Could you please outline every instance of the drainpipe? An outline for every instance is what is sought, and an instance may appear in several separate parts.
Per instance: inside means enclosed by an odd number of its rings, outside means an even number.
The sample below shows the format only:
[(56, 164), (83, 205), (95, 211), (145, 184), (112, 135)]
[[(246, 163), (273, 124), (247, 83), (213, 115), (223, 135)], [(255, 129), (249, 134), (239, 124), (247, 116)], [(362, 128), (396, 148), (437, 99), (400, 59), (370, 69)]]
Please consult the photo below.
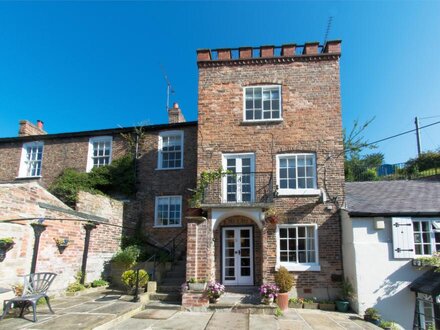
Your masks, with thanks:
[(81, 272), (81, 276), (80, 283), (83, 284), (85, 283), (86, 273), (87, 263), (88, 253), (90, 241), (90, 237), (91, 231), (97, 227), (97, 225), (93, 223), (88, 223), (84, 225), (85, 232), (86, 231), (85, 235), (85, 239), (83, 255), (82, 261)]
[(34, 231), (34, 244), (33, 255), (32, 260), (30, 273), (35, 273), (38, 255), (39, 246), (41, 234), (45, 231), (47, 226), (42, 224), (43, 223), (33, 223), (31, 225)]

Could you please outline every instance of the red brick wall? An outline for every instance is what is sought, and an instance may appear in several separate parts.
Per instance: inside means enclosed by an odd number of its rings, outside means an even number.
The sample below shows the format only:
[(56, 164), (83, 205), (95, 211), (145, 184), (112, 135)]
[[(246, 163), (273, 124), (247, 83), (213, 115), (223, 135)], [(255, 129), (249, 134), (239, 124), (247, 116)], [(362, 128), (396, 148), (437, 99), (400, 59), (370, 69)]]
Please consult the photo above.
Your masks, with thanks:
[[(84, 225), (86, 220), (67, 213), (42, 208), (37, 204), (41, 202), (65, 209), (69, 208), (39, 185), (34, 182), (30, 183), (0, 184), (0, 237), (13, 237), (16, 244), (13, 249), (9, 251), (4, 262), (0, 264), (0, 286), (7, 287), (19, 281), (18, 275), (26, 274), (30, 272), (33, 251), (34, 233), (30, 224), (40, 217), (47, 218), (44, 222), (46, 229), (41, 235), (36, 270), (38, 272), (54, 272), (58, 275), (51, 290), (65, 290), (68, 284), (74, 281), (75, 273), (81, 269), (85, 235)], [(84, 212), (93, 213), (109, 220), (110, 223), (119, 227), (100, 225), (91, 232), (87, 270), (87, 280), (91, 281), (101, 277), (104, 262), (109, 260), (114, 253), (118, 250), (122, 231), (122, 203), (103, 196), (98, 196), (81, 192), (79, 208)], [(61, 254), (56, 245), (54, 238), (69, 238), (69, 245)], [(10, 221), (8, 220), (24, 219), (20, 221)]]
[[(342, 198), (344, 177), (339, 71), (339, 61), (335, 57), (310, 59), (309, 61), (275, 62), (270, 60), (256, 64), (237, 65), (233, 62), (210, 64), (199, 63), (198, 138), (198, 174), (205, 170), (219, 168), (222, 164), (222, 153), (231, 153), (252, 152), (256, 154), (256, 172), (272, 172), (276, 179), (275, 159), (278, 153), (312, 152), (316, 154), (318, 173), (317, 178), (318, 188), (326, 188), (328, 196)], [(284, 223), (318, 223), (321, 272), (295, 272), (297, 287), (305, 287), (336, 288), (340, 284), (330, 281), (331, 274), (342, 274), (341, 251), (341, 231), (337, 209), (326, 210), (323, 204), (318, 204), (318, 196), (308, 197), (295, 196), (275, 198), (275, 208), (281, 213)], [(278, 123), (243, 123), (243, 88), (252, 85), (269, 85), (280, 84), (282, 89), (282, 113), (283, 121)], [(262, 237), (267, 236), (267, 242), (262, 242), (265, 255), (262, 267), (264, 281), (272, 281), (276, 259), (275, 228), (268, 227)]]
[[(90, 137), (58, 138), (39, 140), (37, 136), (32, 140), (17, 140), (16, 142), (0, 143), (0, 182), (11, 181), (15, 180), (19, 173), (20, 163), (23, 143), (33, 141), (44, 141), (41, 177), (38, 181), (42, 186), (47, 187), (59, 176), (64, 169), (71, 168), (86, 172), (89, 142)], [(113, 160), (119, 158), (125, 154), (127, 147), (125, 141), (118, 135), (113, 136), (112, 155)]]

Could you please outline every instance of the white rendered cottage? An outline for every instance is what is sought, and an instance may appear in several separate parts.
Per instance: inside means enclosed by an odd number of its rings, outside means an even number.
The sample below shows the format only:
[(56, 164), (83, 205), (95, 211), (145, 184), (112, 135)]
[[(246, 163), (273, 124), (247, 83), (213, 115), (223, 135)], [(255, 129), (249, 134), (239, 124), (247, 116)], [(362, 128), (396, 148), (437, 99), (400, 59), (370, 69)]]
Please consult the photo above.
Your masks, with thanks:
[(440, 250), (440, 182), (430, 181), (382, 181), (380, 182), (360, 182), (346, 183), (346, 207), (342, 210), (343, 252), (344, 272), (355, 288), (356, 296), (351, 307), (361, 315), (367, 307), (373, 307), (378, 309), (383, 319), (396, 321), (403, 329), (440, 329), (440, 273), (433, 272), (428, 268), (418, 268), (413, 260), (419, 257), (430, 256), (435, 252)]

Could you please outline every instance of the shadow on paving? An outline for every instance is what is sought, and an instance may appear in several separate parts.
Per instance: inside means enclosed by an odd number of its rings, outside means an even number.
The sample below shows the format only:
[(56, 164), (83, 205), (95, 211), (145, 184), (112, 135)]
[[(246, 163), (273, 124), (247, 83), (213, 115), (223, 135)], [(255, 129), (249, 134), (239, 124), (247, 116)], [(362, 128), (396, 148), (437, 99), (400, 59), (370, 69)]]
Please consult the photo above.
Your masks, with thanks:
[(47, 330), (56, 329), (92, 329), (118, 318), (123, 315), (140, 309), (142, 304), (130, 302), (133, 297), (118, 291), (108, 290), (104, 291), (70, 297), (63, 297), (51, 299), (51, 304), (56, 314), (51, 314), (46, 304), (37, 305), (37, 323), (32, 322), (32, 308), (24, 315), (24, 319), (10, 314), (2, 321), (0, 321), (0, 329), (16, 330), (17, 329), (43, 329)]

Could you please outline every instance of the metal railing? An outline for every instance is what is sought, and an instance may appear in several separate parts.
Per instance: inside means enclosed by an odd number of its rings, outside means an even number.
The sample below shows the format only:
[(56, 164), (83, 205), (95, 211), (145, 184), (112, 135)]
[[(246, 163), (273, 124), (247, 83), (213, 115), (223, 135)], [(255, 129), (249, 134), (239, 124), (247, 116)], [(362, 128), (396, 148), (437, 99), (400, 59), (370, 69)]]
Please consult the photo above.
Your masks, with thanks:
[(349, 182), (358, 181), (376, 181), (399, 180), (408, 180), (424, 178), (437, 175), (440, 175), (440, 167), (423, 170), (415, 170), (408, 167), (406, 163), (398, 163), (396, 164), (385, 164), (377, 167), (353, 166), (345, 170), (345, 181)]
[[(155, 280), (156, 276), (156, 270), (159, 263), (164, 259), (168, 260), (174, 263), (178, 257), (177, 253), (182, 244), (186, 242), (185, 237), (183, 237), (184, 232), (186, 235), (186, 227), (164, 245), (157, 248), (161, 251), (167, 251), (164, 253), (156, 252), (149, 258), (144, 262), (146, 263), (153, 262), (153, 269), (149, 272), (151, 280)], [(186, 249), (182, 249), (182, 253), (183, 251)]]
[(246, 173), (241, 173), (223, 174), (221, 178), (215, 180), (207, 186), (204, 192), (202, 203), (203, 205), (212, 204), (216, 205), (225, 204), (241, 204), (239, 205), (262, 203), (272, 203), (275, 191), (272, 172), (250, 172)]

